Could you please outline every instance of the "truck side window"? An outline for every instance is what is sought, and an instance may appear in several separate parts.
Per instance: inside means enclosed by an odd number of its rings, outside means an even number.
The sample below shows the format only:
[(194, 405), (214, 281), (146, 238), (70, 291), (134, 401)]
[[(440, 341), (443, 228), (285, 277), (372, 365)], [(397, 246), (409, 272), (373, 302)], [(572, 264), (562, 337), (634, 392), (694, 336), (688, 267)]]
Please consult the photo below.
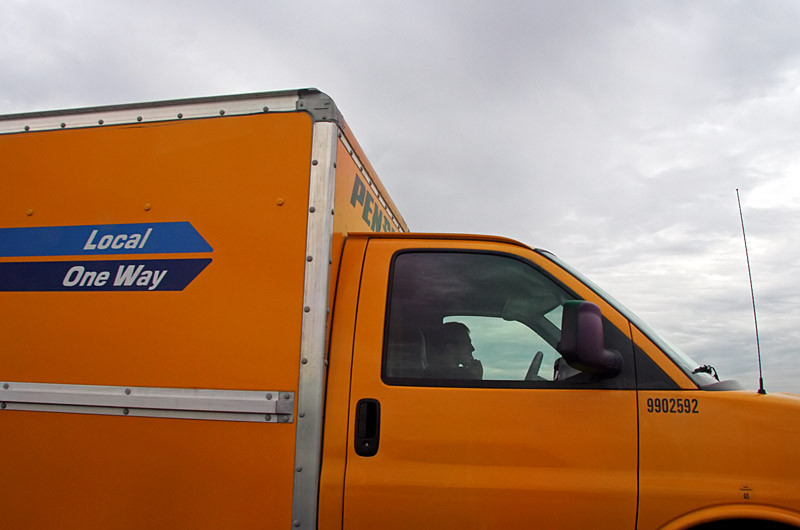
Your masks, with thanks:
[[(578, 298), (530, 263), (510, 255), (474, 252), (442, 251), (408, 251), (399, 253), (393, 258), (387, 313), (382, 378), (388, 384), (422, 386), (557, 387), (568, 386), (613, 387), (628, 386), (619, 382), (603, 381), (568, 366), (556, 349), (560, 336), (562, 303)], [(611, 331), (612, 340), (619, 342), (621, 335), (624, 349), (633, 350), (626, 336), (607, 322), (604, 328)]]

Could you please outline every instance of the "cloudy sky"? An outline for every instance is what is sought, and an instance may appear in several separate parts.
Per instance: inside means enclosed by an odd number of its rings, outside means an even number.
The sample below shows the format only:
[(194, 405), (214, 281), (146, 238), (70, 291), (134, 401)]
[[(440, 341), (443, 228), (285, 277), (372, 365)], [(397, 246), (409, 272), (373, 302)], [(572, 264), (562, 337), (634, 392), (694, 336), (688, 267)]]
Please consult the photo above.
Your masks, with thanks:
[(1, 0), (0, 5), (0, 114), (41, 110), (317, 86), (335, 99), (413, 230), (498, 234), (551, 250), (595, 280), (691, 356), (754, 389), (757, 383), (756, 347), (749, 286), (735, 190), (740, 189), (750, 252), (767, 391), (800, 392), (800, 281), (800, 78), (800, 3), (794, 1), (532, 1), (469, 2), (450, 0), (364, 1), (57, 0)]

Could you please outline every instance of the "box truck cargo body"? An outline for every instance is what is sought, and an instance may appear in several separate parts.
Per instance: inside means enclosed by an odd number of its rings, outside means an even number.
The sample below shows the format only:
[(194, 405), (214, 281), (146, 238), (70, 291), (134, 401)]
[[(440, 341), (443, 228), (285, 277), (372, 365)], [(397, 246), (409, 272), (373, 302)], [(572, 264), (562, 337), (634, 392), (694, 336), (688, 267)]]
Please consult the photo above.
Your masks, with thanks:
[(500, 237), (412, 233), (334, 103), (323, 92), (301, 90), (0, 116), (0, 157), (3, 167), (0, 219), (0, 445), (5, 461), (0, 497), (0, 517), (8, 528), (640, 528), (800, 527), (800, 422), (797, 396), (752, 393), (716, 379), (660, 338), (637, 317), (552, 254)]

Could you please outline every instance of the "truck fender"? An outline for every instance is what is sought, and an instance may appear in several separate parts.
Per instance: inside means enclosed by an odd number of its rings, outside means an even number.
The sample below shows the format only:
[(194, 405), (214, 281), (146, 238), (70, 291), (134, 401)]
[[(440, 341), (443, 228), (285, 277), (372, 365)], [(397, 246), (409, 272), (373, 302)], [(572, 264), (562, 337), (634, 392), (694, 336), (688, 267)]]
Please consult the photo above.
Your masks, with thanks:
[[(660, 527), (659, 530), (690, 530), (708, 523), (718, 523), (722, 524), (726, 521), (731, 521), (733, 529), (742, 529), (746, 527), (741, 525), (741, 520), (748, 520), (753, 522), (752, 529), (756, 529), (759, 522), (768, 522), (786, 525), (787, 529), (794, 528), (800, 528), (800, 513), (786, 510), (767, 505), (755, 504), (730, 504), (709, 507), (694, 511), (677, 518)], [(723, 524), (718, 530), (726, 528)], [(739, 526), (736, 526), (735, 520), (739, 522)]]

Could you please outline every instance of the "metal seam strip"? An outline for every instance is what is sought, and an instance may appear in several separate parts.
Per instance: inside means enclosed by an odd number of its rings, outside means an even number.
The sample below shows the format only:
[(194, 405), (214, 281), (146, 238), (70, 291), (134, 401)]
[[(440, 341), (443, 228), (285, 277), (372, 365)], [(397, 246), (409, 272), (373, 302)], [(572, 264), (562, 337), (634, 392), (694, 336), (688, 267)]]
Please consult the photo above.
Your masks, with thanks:
[(326, 368), (325, 364), (326, 332), (327, 328), (333, 219), (335, 168), (338, 126), (331, 122), (318, 122), (313, 125), (306, 254), (300, 368), (298, 389), (296, 446), (295, 451), (295, 471), (293, 495), (292, 526), (296, 528), (316, 528), (317, 504), (321, 463), (323, 406)]
[(177, 121), (190, 119), (257, 114), (268, 112), (296, 112), (297, 95), (263, 96), (264, 97), (235, 99), (180, 102), (170, 105), (139, 106), (135, 105), (100, 108), (86, 112), (70, 112), (70, 111), (47, 113), (41, 116), (25, 115), (18, 117), (13, 115), (5, 116), (0, 119), (0, 134), (21, 133), (40, 131), (94, 127), (105, 127), (113, 125), (142, 124), (150, 122)]
[(0, 409), (88, 414), (125, 415), (144, 417), (160, 417), (289, 423), (293, 422), (294, 392), (225, 390), (207, 389), (138, 387), (13, 382), (1, 382), (0, 387)]

